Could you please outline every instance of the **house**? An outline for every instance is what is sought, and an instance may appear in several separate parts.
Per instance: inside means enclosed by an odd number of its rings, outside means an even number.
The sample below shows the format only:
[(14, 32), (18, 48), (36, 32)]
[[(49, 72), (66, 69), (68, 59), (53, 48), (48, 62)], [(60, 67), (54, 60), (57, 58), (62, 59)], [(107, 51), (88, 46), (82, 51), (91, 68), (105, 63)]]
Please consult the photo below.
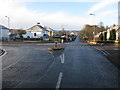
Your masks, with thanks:
[(107, 29), (107, 38), (106, 36), (107, 40), (108, 42), (110, 38), (110, 29)]
[(9, 37), (8, 32), (9, 34), (9, 29), (6, 27), (2, 25), (0, 25), (0, 42), (1, 40), (4, 41), (8, 40)]
[[(119, 41), (120, 35), (120, 27), (117, 25), (113, 25), (105, 31), (99, 33), (102, 33), (104, 35), (105, 32), (106, 34), (106, 38), (108, 42), (110, 39), (110, 31), (113, 29), (115, 29), (116, 33), (116, 41)], [(100, 34), (97, 34), (96, 37), (98, 38)], [(118, 29), (118, 27), (119, 27), (119, 28)]]
[(120, 26), (116, 31), (116, 41), (120, 41)]
[(70, 35), (74, 35), (77, 36), (78, 31), (72, 31), (71, 30)]
[(118, 41), (120, 32), (119, 27), (119, 26), (114, 24), (111, 28), (111, 30), (114, 29), (116, 30), (116, 41)]
[(10, 29), (8, 35), (9, 33), (9, 37), (11, 41), (12, 40), (16, 38), (20, 38), (19, 33), (18, 35), (17, 31), (21, 31), (21, 29)]
[(45, 39), (48, 38), (48, 30), (40, 25), (41, 24), (36, 24), (38, 25), (35, 25), (32, 27), (26, 30), (26, 34), (22, 36), (25, 38), (29, 38), (27, 37), (32, 38), (41, 38)]
[(53, 34), (54, 30), (50, 28), (46, 27), (43, 27), (47, 29), (45, 30), (48, 30), (48, 34), (49, 36), (53, 36)]

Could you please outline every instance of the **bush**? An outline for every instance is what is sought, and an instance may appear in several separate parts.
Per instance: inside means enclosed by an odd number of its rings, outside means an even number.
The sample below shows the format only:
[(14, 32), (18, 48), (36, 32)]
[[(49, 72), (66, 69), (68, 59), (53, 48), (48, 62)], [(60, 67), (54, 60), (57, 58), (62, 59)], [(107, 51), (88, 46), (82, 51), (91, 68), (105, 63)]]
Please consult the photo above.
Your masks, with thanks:
[(107, 39), (107, 32), (104, 32), (103, 39), (104, 40), (106, 41)]
[(110, 40), (116, 40), (116, 30), (114, 29), (113, 28), (110, 32)]
[(103, 35), (102, 32), (99, 36), (99, 40), (103, 41)]

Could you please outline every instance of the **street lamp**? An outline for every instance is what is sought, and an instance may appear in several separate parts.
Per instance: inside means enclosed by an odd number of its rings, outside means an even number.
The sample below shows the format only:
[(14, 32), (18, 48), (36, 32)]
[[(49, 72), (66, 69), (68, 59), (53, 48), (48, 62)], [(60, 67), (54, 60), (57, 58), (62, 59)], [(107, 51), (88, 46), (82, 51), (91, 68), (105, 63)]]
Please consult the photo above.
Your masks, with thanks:
[(96, 35), (95, 30), (95, 14), (91, 14), (93, 13), (89, 14), (94, 16), (94, 42), (95, 40), (95, 33)]
[(10, 18), (8, 16), (4, 16), (8, 19), (8, 28), (10, 31)]
[[(8, 19), (8, 28), (10, 34), (10, 18), (8, 16), (4, 16)], [(10, 41), (10, 37), (9, 35), (8, 41)]]

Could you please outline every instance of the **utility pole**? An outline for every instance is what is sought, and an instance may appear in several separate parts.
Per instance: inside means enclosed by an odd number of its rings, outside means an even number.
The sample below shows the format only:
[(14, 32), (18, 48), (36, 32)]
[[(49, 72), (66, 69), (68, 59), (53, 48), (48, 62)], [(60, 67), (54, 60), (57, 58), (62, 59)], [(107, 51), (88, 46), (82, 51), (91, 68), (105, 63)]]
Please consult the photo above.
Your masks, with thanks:
[(8, 19), (8, 28), (10, 31), (10, 18), (8, 16), (4, 16)]
[(93, 13), (89, 14), (94, 16), (94, 34), (93, 32), (94, 36), (94, 40), (95, 42), (95, 37), (96, 33), (95, 28), (95, 14), (91, 14)]
[[(10, 34), (10, 18), (8, 16), (4, 16), (8, 19), (8, 28)], [(10, 37), (9, 35), (8, 41), (10, 41)]]

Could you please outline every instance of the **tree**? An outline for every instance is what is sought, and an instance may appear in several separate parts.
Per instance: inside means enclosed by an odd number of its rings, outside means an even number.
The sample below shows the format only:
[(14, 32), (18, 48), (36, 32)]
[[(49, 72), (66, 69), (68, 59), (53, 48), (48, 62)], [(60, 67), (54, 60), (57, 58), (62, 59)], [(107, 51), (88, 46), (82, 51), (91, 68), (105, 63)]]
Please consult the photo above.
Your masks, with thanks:
[(27, 33), (26, 32), (25, 30), (14, 30), (14, 33), (18, 34), (20, 38), (24, 38), (23, 37), (22, 35)]
[(93, 33), (94, 31), (94, 26), (95, 28), (95, 33), (98, 34), (96, 33), (100, 32), (100, 28), (99, 27), (95, 25), (96, 26), (92, 25), (87, 25), (79, 32), (79, 36), (88, 40), (92, 40), (94, 35)]
[(26, 31), (24, 30), (16, 30), (13, 32), (21, 36), (22, 34), (26, 34)]
[(100, 22), (98, 25), (99, 27), (104, 26), (103, 22)]
[(114, 29), (113, 28), (110, 32), (110, 40), (116, 40), (116, 30)]
[(100, 28), (100, 32), (104, 31), (105, 29), (103, 22), (100, 22), (98, 26)]

